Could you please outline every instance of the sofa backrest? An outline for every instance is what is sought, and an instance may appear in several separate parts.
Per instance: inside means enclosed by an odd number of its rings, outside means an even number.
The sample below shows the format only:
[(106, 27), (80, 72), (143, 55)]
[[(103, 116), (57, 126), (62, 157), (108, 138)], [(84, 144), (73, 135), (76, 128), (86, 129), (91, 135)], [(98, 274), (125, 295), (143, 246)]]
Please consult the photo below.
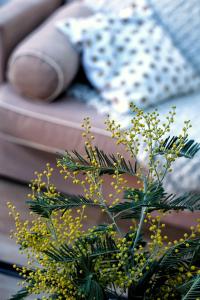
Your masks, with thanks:
[(54, 11), (64, 2), (61, 0), (30, 0), (26, 1), (22, 0), (13, 0), (4, 5), (0, 9), (0, 84), (5, 78), (5, 72), (7, 61), (14, 47), (28, 34), (40, 24)]

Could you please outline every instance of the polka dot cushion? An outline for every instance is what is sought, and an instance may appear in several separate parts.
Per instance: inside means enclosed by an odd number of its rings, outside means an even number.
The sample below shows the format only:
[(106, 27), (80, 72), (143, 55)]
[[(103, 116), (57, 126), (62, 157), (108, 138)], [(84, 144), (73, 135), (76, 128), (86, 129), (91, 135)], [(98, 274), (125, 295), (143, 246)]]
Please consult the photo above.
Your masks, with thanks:
[(86, 19), (70, 19), (59, 22), (56, 26), (68, 36), (73, 44), (82, 54), (82, 61), (85, 72), (92, 85), (98, 90), (102, 99), (111, 105), (114, 111), (122, 113), (126, 113), (129, 109), (130, 102), (134, 102), (139, 107), (144, 108), (155, 104), (171, 97), (195, 91), (200, 88), (200, 78), (195, 72), (193, 68), (174, 45), (170, 37), (156, 21), (151, 10), (147, 5), (145, 1), (136, 1), (137, 5), (134, 4), (118, 13), (98, 13)]
[(12, 0), (0, 0), (0, 6), (1, 6), (9, 2), (10, 1)]

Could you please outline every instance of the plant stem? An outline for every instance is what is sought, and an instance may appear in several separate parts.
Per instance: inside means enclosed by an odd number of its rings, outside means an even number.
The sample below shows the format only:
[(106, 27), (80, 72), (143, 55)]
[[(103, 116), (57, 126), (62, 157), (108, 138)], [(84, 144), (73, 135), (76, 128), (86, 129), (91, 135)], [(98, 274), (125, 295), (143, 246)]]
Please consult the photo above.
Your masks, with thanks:
[(57, 241), (57, 236), (53, 222), (51, 218), (52, 217), (50, 217), (47, 222), (47, 225), (51, 234), (55, 241), (56, 239)]
[(109, 211), (107, 205), (105, 205), (105, 210), (108, 215), (112, 221), (116, 229), (121, 236), (122, 236), (122, 233), (116, 222), (114, 217), (113, 216)]
[[(136, 235), (132, 249), (133, 252), (134, 250), (134, 249), (136, 246), (138, 242), (142, 228), (144, 221), (145, 215), (147, 208), (148, 207), (144, 206), (141, 211), (140, 219)], [(143, 181), (144, 185), (144, 203), (146, 199), (147, 187), (147, 180), (145, 176)]]
[[(123, 236), (121, 231), (116, 222), (114, 217), (110, 211), (109, 212), (108, 206), (104, 203), (104, 199), (102, 191), (102, 184), (99, 188), (99, 193), (100, 193), (99, 197), (99, 201), (101, 205), (105, 210), (106, 213), (111, 220), (119, 234), (121, 235), (119, 236)], [(97, 179), (94, 173), (94, 177), (92, 176), (90, 176), (91, 180), (95, 183), (93, 184), (99, 184), (97, 183)]]

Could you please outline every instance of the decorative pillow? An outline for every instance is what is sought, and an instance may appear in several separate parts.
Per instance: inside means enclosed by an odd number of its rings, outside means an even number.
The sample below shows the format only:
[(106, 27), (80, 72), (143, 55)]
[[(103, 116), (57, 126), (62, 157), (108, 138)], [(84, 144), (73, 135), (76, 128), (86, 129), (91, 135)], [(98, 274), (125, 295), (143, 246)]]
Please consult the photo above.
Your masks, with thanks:
[(193, 66), (197, 71), (200, 74), (200, 25), (200, 0), (191, 0), (187, 1), (179, 0), (148, 0), (157, 18), (158, 22), (168, 31), (174, 42), (178, 47), (187, 59)]
[(79, 66), (79, 54), (71, 44), (54, 26), (59, 19), (67, 18), (72, 16), (77, 18), (80, 16), (84, 17), (90, 15), (90, 10), (85, 6), (78, 2), (60, 8), (44, 25), (43, 25), (35, 32), (18, 46), (11, 57), (9, 64), (8, 77), (12, 85), (23, 95), (27, 97), (49, 101), (54, 100), (71, 82), (77, 73)]
[(12, 0), (0, 0), (0, 6), (1, 6), (9, 2), (10, 1)]
[(117, 13), (98, 13), (91, 17), (79, 20), (72, 19), (61, 22), (57, 25), (61, 31), (65, 33), (78, 50), (82, 52), (83, 58), (82, 62), (87, 76), (94, 87), (99, 91), (102, 98), (111, 104), (113, 109), (120, 113), (128, 111), (130, 102), (133, 102), (140, 107), (144, 108), (148, 106), (153, 105), (168, 98), (200, 89), (200, 78), (192, 67), (182, 55), (180, 51), (174, 45), (170, 37), (157, 22), (151, 9), (144, 0), (139, 1), (132, 1), (138, 5), (133, 5)]

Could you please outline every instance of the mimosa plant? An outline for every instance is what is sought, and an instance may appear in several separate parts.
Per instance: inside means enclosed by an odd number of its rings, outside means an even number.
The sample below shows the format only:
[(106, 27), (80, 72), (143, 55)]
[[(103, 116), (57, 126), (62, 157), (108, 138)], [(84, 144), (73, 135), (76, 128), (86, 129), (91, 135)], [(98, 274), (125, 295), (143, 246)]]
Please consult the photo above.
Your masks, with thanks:
[[(7, 204), (15, 218), (16, 230), (13, 235), (16, 239), (21, 251), (27, 255), (28, 265), (22, 268), (15, 266), (23, 278), (22, 289), (10, 299), (22, 299), (31, 294), (35, 294), (42, 299), (96, 300), (117, 299), (137, 299), (154, 300), (173, 299), (195, 300), (200, 299), (200, 219), (190, 230), (190, 234), (186, 233), (178, 240), (170, 241), (167, 235), (163, 233), (165, 226), (161, 217), (171, 211), (200, 210), (200, 195), (192, 193), (185, 193), (181, 195), (167, 194), (163, 186), (163, 181), (167, 173), (171, 172), (174, 161), (183, 156), (191, 160), (200, 148), (198, 143), (188, 139), (188, 130), (191, 126), (189, 121), (185, 122), (182, 132), (176, 137), (170, 137), (171, 126), (174, 122), (175, 108), (170, 111), (165, 122), (161, 122), (157, 111), (146, 113), (132, 105), (133, 115), (130, 127), (123, 131), (120, 126), (110, 119), (106, 120), (107, 129), (118, 144), (124, 145), (126, 157), (130, 155), (129, 159), (118, 153), (109, 155), (95, 146), (95, 140), (91, 133), (91, 127), (89, 119), (84, 119), (85, 154), (82, 155), (75, 151), (66, 153), (63, 157), (58, 158), (57, 165), (64, 179), (71, 178), (74, 185), (80, 185), (82, 189), (82, 195), (71, 195), (60, 193), (50, 181), (53, 170), (47, 163), (47, 169), (41, 174), (36, 172), (36, 176), (31, 185), (32, 191), (27, 202), (31, 211), (31, 219), (25, 222), (21, 221), (15, 207), (11, 203)], [(88, 207), (98, 208), (106, 217), (104, 223), (90, 228), (84, 227)], [(109, 195), (105, 195), (103, 187), (107, 178), (106, 174), (112, 177)], [(144, 169), (138, 158), (139, 151), (145, 151), (147, 167)], [(137, 178), (138, 186), (134, 188), (130, 186), (124, 174)], [(125, 233), (119, 224), (119, 220), (129, 219), (130, 225)], [(145, 239), (143, 235), (145, 230)]]

